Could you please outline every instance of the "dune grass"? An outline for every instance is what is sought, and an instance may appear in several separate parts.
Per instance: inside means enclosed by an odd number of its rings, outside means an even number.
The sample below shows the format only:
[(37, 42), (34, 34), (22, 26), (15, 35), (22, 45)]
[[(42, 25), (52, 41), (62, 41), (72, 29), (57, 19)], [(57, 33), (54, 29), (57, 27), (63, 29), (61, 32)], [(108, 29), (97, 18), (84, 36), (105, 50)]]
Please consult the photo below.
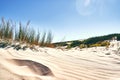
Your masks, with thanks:
[(3, 17), (1, 20), (0, 29), (0, 39), (8, 40), (12, 40), (13, 38), (13, 28), (11, 24), (10, 25), (10, 21), (5, 21)]
[(11, 20), (6, 21), (3, 17), (1, 20), (0, 27), (0, 40), (4, 41), (15, 42), (23, 43), (24, 45), (24, 43), (27, 44), (32, 45), (36, 45), (44, 47), (44, 46), (51, 47), (47, 45), (51, 45), (53, 43), (51, 43), (53, 39), (52, 33), (51, 31), (47, 32), (49, 33), (45, 32), (41, 35), (40, 31), (39, 30), (37, 31), (33, 29), (35, 28), (30, 28), (29, 25), (30, 21), (27, 22), (26, 26), (22, 25), (21, 21), (18, 26), (13, 25), (10, 21)]

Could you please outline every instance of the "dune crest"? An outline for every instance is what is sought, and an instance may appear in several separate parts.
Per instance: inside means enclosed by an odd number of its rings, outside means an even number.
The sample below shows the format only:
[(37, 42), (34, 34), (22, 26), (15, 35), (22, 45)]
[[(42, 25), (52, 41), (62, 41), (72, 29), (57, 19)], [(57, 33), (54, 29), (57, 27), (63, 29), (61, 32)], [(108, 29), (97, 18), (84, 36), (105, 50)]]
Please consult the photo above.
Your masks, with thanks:
[[(97, 47), (80, 49), (78, 48), (73, 48), (69, 50), (65, 50), (53, 48), (39, 48), (37, 52), (29, 49), (25, 50), (26, 51), (20, 50), (18, 51), (12, 48), (4, 49), (5, 48), (0, 48), (0, 80), (119, 80), (120, 78), (120, 56), (116, 54), (117, 50), (116, 46), (114, 47), (110, 47), (107, 49), (104, 47)], [(11, 76), (6, 76), (9, 75)]]

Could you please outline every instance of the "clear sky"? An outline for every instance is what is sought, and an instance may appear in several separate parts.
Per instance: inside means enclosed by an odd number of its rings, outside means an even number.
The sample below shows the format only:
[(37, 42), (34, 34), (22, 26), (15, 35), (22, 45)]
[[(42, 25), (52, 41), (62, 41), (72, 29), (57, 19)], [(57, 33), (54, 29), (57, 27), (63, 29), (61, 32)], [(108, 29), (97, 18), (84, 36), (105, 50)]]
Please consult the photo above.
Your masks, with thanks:
[(0, 0), (0, 17), (4, 17), (6, 19), (11, 19), (18, 22), (19, 21), (26, 23), (29, 19), (31, 22), (31, 26), (37, 29), (38, 28), (42, 31), (47, 30), (45, 31), (51, 30), (54, 35), (54, 42), (62, 41), (66, 40), (70, 40), (83, 39), (94, 36), (104, 35), (114, 33), (120, 33), (120, 0)]

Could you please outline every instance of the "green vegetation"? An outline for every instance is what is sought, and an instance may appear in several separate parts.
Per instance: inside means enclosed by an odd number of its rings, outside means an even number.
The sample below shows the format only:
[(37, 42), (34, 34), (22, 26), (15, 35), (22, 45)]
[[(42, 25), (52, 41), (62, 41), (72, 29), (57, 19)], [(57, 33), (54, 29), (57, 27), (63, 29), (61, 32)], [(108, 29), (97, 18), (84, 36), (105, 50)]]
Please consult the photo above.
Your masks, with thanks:
[[(120, 40), (120, 34), (111, 34), (107, 35), (101, 36), (89, 38), (82, 41), (77, 40), (73, 41), (69, 41), (63, 42), (54, 43), (56, 47), (57, 46), (67, 46), (67, 48), (70, 48), (79, 46), (81, 48), (92, 47), (96, 47), (103, 46), (108, 47), (110, 45), (109, 40), (112, 40), (113, 37), (117, 37), (117, 40)], [(67, 44), (68, 42), (72, 44)]]
[[(63, 42), (53, 43), (53, 44), (51, 43), (53, 39), (53, 36), (51, 31), (50, 30), (47, 34), (47, 32), (44, 32), (42, 35), (39, 30), (37, 31), (36, 31), (32, 28), (29, 27), (29, 25), (30, 21), (29, 20), (25, 26), (20, 22), (18, 26), (16, 26), (16, 25), (12, 23), (13, 22), (9, 20), (7, 21), (3, 19), (5, 18), (2, 18), (0, 24), (0, 47), (5, 47), (13, 43), (25, 44), (28, 45), (23, 48), (25, 49), (27, 47), (31, 47), (33, 49), (32, 47), (36, 45), (38, 46), (45, 47), (43, 46), (50, 47), (66, 46), (67, 46), (66, 48), (68, 49), (73, 47), (77, 47), (77, 46), (81, 48), (93, 47), (104, 46), (109, 47), (110, 43), (109, 44), (109, 40), (112, 40), (113, 37), (117, 37), (117, 40), (120, 40), (120, 34), (113, 34), (102, 36), (95, 37), (89, 38), (85, 40), (81, 41), (79, 40), (69, 41)], [(16, 50), (17, 49), (20, 49), (21, 46), (19, 45), (20, 46), (16, 46)], [(11, 46), (15, 46), (15, 45), (13, 45)]]
[(89, 45), (90, 47), (94, 47), (105, 46), (107, 47), (111, 44), (107, 41), (101, 41), (103, 42), (98, 42), (94, 44)]
[(87, 45), (84, 44), (80, 44), (79, 48), (82, 49), (83, 48), (87, 48)]
[(118, 41), (119, 39), (120, 41), (120, 34), (109, 34), (111, 35), (106, 35), (102, 36), (89, 38), (83, 41), (84, 44), (94, 44), (98, 42), (101, 42), (107, 40), (112, 40), (112, 38), (116, 36)]
[(0, 42), (3, 42), (1, 43), (5, 42), (5, 43), (7, 42), (12, 44), (12, 42), (19, 42), (21, 44), (26, 44), (30, 46), (32, 46), (36, 45), (44, 47), (44, 46), (51, 47), (50, 45), (52, 45), (53, 48), (53, 44), (51, 43), (53, 39), (53, 37), (52, 32), (47, 32), (49, 33), (44, 32), (42, 36), (41, 36), (39, 31), (35, 31), (34, 29), (29, 27), (29, 25), (30, 21), (29, 20), (26, 26), (22, 25), (21, 21), (18, 26), (15, 26), (10, 20), (6, 21), (5, 22), (4, 18), (1, 19), (0, 28)]
[(75, 41), (71, 41), (73, 42), (69, 45), (72, 47), (75, 47), (80, 45), (81, 43), (82, 45), (82, 42), (77, 40)]

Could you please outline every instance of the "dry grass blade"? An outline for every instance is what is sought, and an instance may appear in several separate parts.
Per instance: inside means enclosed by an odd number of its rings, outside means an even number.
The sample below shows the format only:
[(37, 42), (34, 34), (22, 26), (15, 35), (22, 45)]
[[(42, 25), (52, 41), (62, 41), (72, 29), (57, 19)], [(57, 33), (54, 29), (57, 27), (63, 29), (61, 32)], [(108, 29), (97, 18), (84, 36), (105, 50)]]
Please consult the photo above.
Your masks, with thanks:
[[(21, 22), (20, 22), (18, 27), (20, 28), (16, 28), (17, 26), (12, 24), (9, 20), (7, 21), (4, 20), (4, 18), (1, 19), (0, 28), (0, 39), (3, 40), (12, 41), (16, 41), (20, 43), (24, 43), (32, 45), (46, 46), (50, 44), (51, 44), (53, 37), (51, 32), (50, 31), (47, 35), (45, 31), (42, 36), (43, 37), (40, 36), (40, 32), (38, 30), (37, 32), (33, 29), (32, 28), (28, 28), (28, 27), (30, 23), (30, 21), (28, 21), (25, 27), (23, 26)], [(14, 30), (13, 28), (14, 26)], [(39, 38), (41, 37), (41, 39)]]

